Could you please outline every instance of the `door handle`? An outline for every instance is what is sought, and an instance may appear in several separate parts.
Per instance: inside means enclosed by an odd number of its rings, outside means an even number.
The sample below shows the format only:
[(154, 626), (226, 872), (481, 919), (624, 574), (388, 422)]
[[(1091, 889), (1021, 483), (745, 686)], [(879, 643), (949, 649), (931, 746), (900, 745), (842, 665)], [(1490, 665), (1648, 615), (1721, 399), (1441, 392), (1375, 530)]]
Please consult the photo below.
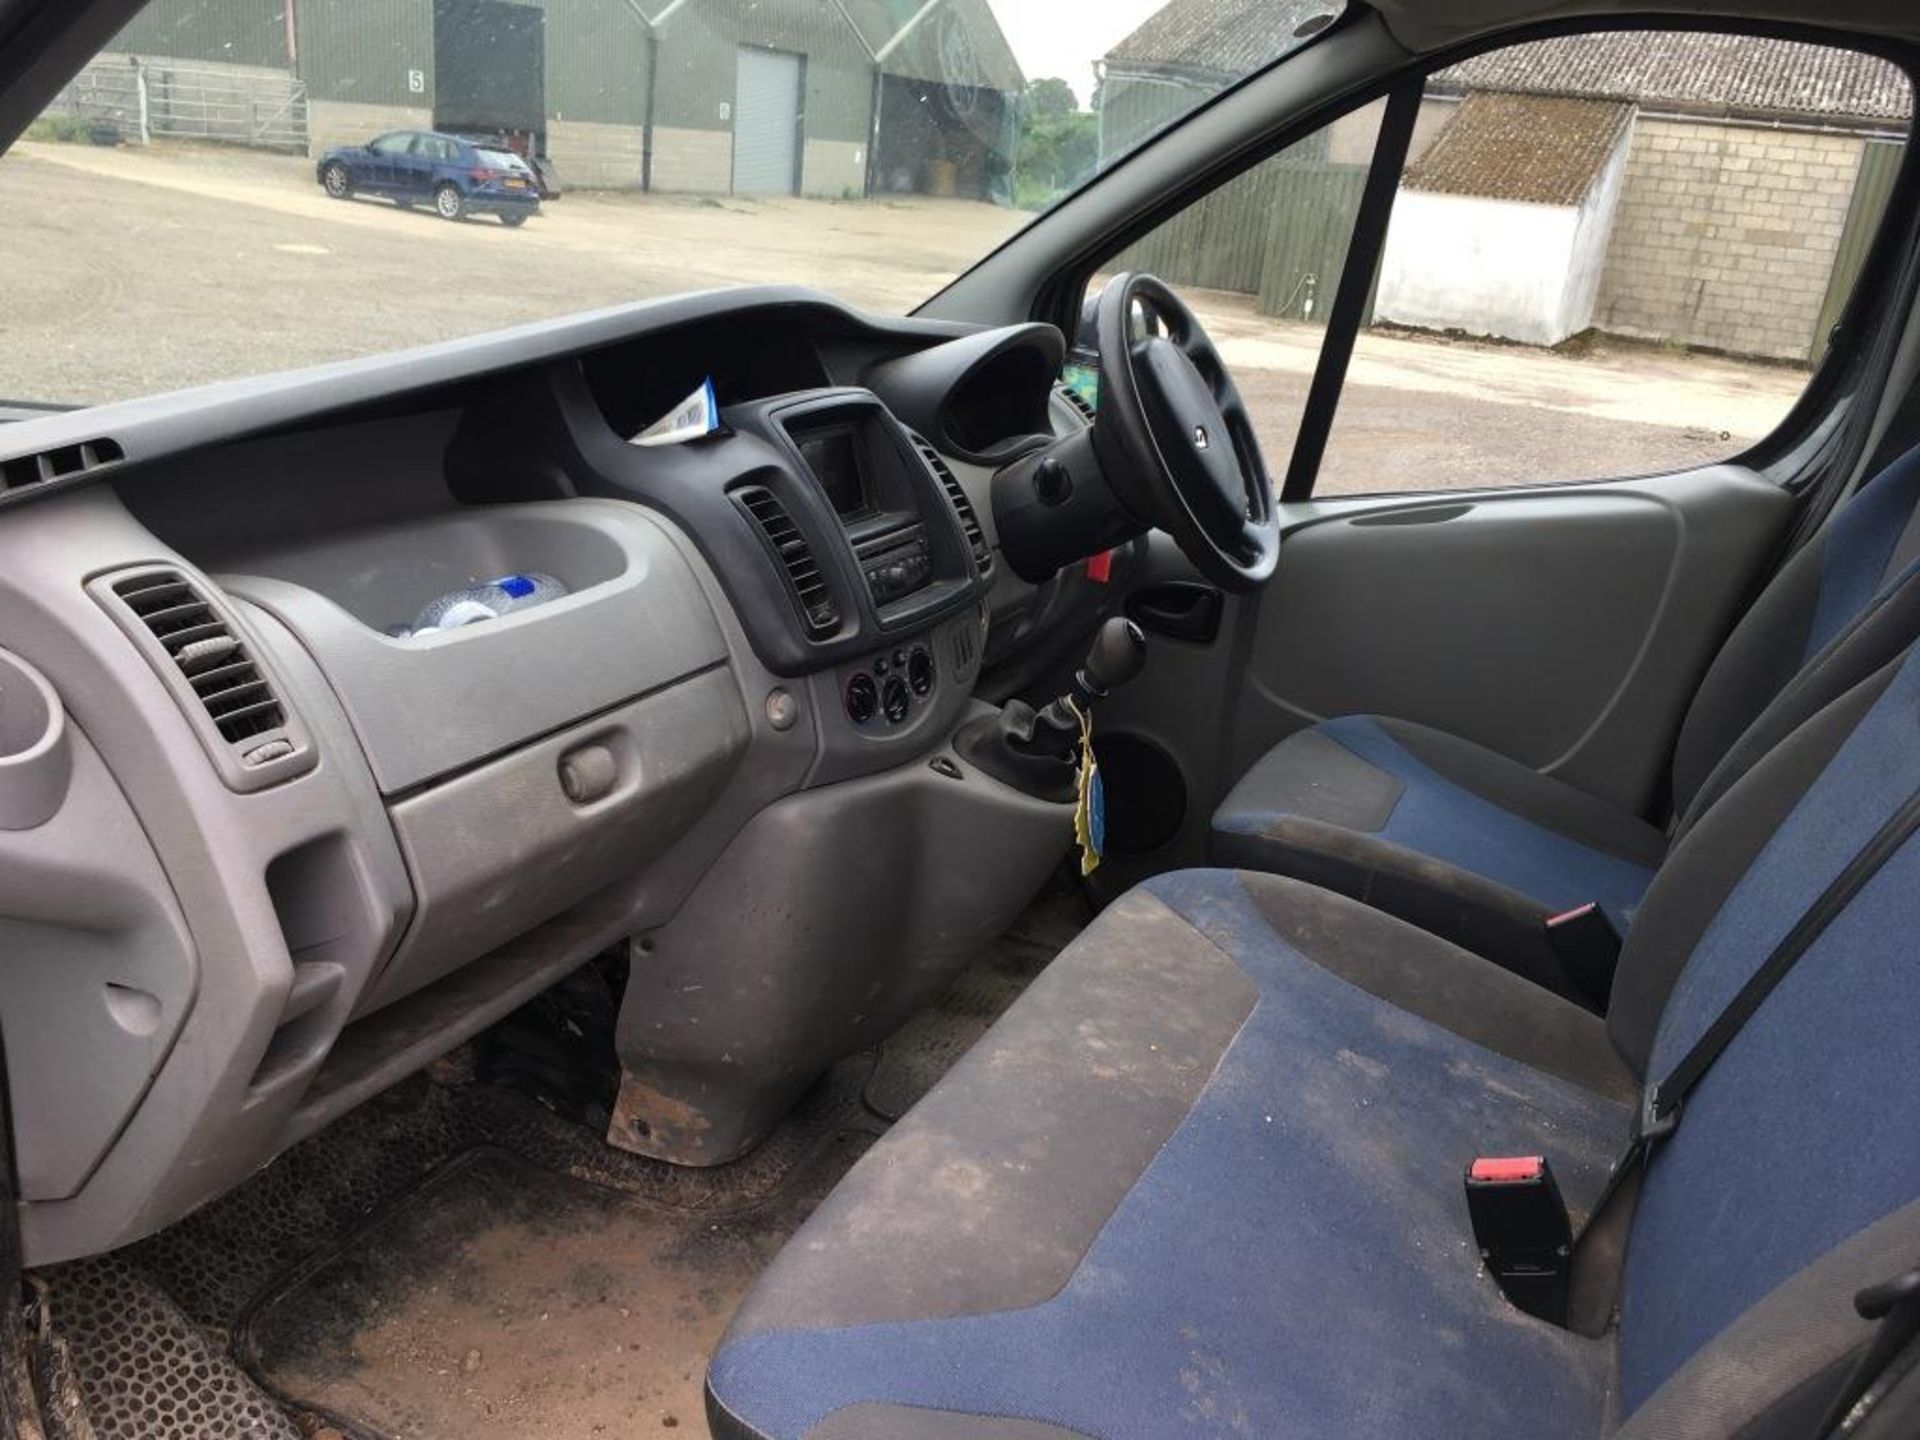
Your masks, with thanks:
[(1128, 597), (1125, 607), (1128, 616), (1149, 633), (1200, 645), (1209, 645), (1218, 637), (1224, 606), (1224, 595), (1214, 587), (1187, 581), (1168, 581), (1141, 588)]

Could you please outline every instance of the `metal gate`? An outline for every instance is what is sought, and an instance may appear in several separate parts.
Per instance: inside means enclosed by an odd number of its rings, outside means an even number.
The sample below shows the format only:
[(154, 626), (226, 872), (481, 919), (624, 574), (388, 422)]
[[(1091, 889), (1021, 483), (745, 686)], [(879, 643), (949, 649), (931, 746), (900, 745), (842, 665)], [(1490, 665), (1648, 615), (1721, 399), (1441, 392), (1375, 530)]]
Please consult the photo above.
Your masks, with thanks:
[(93, 130), (116, 132), (126, 142), (144, 144), (156, 138), (210, 140), (268, 149), (304, 152), (308, 145), (308, 109), (305, 83), (282, 71), (180, 65), (169, 60), (142, 62), (116, 56), (93, 61), (62, 89), (44, 113), (72, 118)]
[(802, 101), (804, 81), (803, 57), (798, 54), (743, 46), (738, 52), (734, 113), (732, 187), (736, 194), (793, 194), (798, 190)]

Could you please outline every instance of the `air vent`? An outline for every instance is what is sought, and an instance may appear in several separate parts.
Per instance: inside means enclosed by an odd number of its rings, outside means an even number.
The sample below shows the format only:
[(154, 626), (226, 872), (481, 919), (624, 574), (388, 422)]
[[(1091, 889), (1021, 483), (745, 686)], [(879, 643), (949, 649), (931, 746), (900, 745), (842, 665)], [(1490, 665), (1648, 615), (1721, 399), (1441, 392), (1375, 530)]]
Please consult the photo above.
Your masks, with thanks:
[(205, 581), (168, 566), (154, 566), (121, 572), (88, 583), (88, 588), (138, 645), (180, 705), (228, 786), (243, 792), (251, 792), (311, 769), (317, 758), (298, 719), (288, 708), (269, 666), (251, 651), (241, 628)]
[(103, 437), (71, 445), (0, 461), (0, 490), (11, 491), (92, 472), (119, 462), (124, 458), (124, 451), (117, 442)]
[(806, 538), (778, 498), (767, 489), (756, 486), (736, 491), (735, 500), (754, 520), (786, 573), (793, 594), (798, 603), (809, 635), (818, 638), (832, 634), (839, 626), (839, 611)]
[(915, 447), (939, 480), (965, 533), (976, 570), (982, 576), (989, 574), (992, 567), (992, 554), (973, 506), (963, 487), (943, 458), (923, 437), (913, 435)]
[(232, 746), (284, 727), (287, 715), (256, 663), (225, 620), (193, 584), (177, 572), (156, 570), (116, 582), (112, 589), (160, 643), (187, 680), (221, 737)]
[(1057, 391), (1081, 416), (1090, 428), (1095, 422), (1095, 410), (1085, 397), (1071, 386), (1063, 384), (1057, 387)]

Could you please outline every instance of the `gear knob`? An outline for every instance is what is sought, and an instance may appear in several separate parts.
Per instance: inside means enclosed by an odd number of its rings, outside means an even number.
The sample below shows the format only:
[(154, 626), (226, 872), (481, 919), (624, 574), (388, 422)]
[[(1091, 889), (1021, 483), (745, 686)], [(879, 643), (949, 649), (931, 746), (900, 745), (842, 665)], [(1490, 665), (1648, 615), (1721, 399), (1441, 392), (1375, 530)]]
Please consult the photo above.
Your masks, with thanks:
[(1130, 619), (1116, 616), (1105, 621), (1096, 636), (1081, 672), (1088, 689), (1098, 696), (1135, 678), (1144, 666), (1146, 655), (1146, 638), (1141, 628)]

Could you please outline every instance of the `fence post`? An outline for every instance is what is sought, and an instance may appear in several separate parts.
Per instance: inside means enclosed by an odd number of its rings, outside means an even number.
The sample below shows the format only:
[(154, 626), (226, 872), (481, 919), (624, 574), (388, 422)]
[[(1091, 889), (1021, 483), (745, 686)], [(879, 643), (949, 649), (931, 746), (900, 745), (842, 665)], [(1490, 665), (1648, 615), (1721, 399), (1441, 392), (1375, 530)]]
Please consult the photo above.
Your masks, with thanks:
[(151, 140), (149, 97), (145, 70), (136, 57), (134, 63), (139, 143), (143, 146), (150, 146)]

